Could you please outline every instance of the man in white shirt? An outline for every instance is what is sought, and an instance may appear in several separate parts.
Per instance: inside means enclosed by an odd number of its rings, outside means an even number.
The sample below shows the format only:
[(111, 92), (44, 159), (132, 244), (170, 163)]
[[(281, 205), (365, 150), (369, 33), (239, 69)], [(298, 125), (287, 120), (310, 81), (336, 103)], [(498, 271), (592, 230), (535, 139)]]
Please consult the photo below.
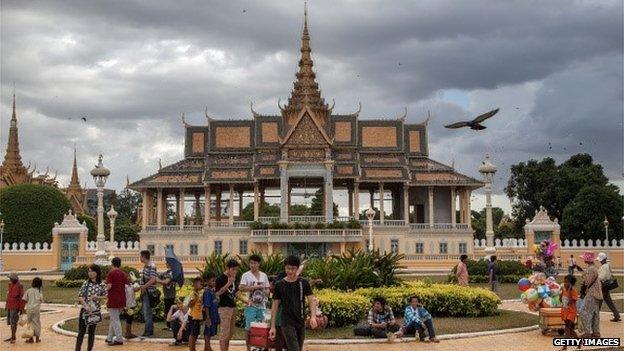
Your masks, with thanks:
[[(259, 270), (262, 259), (259, 255), (250, 255), (249, 261), (250, 269), (242, 275), (239, 287), (239, 291), (248, 292), (248, 302), (244, 312), (245, 322), (245, 329), (247, 332), (247, 339), (251, 323), (256, 322), (262, 322), (264, 318), (264, 313), (268, 299), (269, 288), (270, 284), (267, 275)], [(247, 345), (248, 350), (251, 349)]]
[(619, 313), (610, 295), (610, 290), (606, 289), (604, 283), (605, 282), (613, 278), (607, 255), (602, 252), (597, 255), (596, 261), (600, 261), (601, 265), (598, 271), (598, 277), (602, 285), (603, 300), (607, 305), (613, 314), (614, 318), (610, 320), (613, 322), (617, 322), (621, 321)]
[(188, 310), (188, 306), (186, 306), (179, 300), (176, 305), (171, 306), (168, 312), (166, 317), (166, 321), (169, 322), (173, 333), (173, 336), (175, 340), (172, 344), (173, 346), (182, 345), (188, 343), (189, 333), (186, 327), (186, 323), (188, 319), (189, 315)]

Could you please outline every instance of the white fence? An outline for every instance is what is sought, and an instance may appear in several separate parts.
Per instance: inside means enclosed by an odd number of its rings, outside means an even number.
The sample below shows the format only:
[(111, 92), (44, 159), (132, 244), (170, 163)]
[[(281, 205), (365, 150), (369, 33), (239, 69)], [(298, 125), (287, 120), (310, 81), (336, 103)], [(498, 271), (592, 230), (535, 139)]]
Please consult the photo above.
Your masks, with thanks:
[(32, 242), (26, 243), (20, 242), (22, 243), (5, 243), (2, 251), (6, 253), (15, 252), (48, 252), (52, 251), (52, 244), (47, 242), (41, 243), (38, 242), (33, 244)]
[[(497, 238), (494, 242), (494, 246), (498, 248), (503, 248), (507, 247), (512, 248), (521, 248), (526, 247), (526, 243), (525, 239), (521, 239), (511, 238), (502, 240)], [(483, 248), (487, 247), (486, 239), (474, 239), (474, 248)]]
[[(115, 242), (114, 250), (136, 251), (140, 251), (140, 241), (121, 241), (119, 242)], [(91, 241), (86, 243), (86, 251), (97, 251), (97, 241)], [(111, 243), (108, 240), (105, 243), (105, 248), (109, 251)]]
[(586, 241), (583, 239), (577, 241), (576, 239), (571, 240), (565, 239), (567, 240), (562, 241), (562, 248), (591, 248), (614, 247), (624, 247), (624, 239), (617, 240), (613, 238), (610, 242), (602, 241), (599, 239), (594, 240), (590, 239)]

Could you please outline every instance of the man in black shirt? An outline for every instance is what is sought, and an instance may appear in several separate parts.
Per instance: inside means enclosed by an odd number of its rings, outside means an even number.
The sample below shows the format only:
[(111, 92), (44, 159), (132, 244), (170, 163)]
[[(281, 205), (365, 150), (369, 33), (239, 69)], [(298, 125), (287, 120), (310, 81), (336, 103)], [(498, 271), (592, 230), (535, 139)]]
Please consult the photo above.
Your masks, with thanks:
[(232, 337), (235, 326), (236, 319), (236, 294), (237, 296), (239, 282), (236, 280), (239, 264), (236, 260), (232, 259), (226, 263), (226, 271), (217, 277), (215, 282), (216, 293), (219, 298), (219, 306), (218, 311), (220, 319), (221, 331), (219, 340), (220, 348), (223, 351), (229, 350), (229, 344)]
[[(281, 318), (281, 332), (287, 348), (290, 351), (302, 351), (305, 335), (305, 320), (304, 311), (305, 299), (307, 298), (312, 317), (317, 315), (316, 304), (310, 285), (307, 280), (298, 277), (297, 272), (301, 262), (297, 256), (290, 256), (285, 259), (285, 267), (286, 277), (276, 282), (273, 296), (272, 309), (272, 316), (277, 316), (280, 305), (282, 307)], [(276, 335), (276, 318), (271, 319), (270, 339), (275, 339)], [(314, 330), (317, 326), (317, 322), (316, 318), (310, 318), (310, 327)]]

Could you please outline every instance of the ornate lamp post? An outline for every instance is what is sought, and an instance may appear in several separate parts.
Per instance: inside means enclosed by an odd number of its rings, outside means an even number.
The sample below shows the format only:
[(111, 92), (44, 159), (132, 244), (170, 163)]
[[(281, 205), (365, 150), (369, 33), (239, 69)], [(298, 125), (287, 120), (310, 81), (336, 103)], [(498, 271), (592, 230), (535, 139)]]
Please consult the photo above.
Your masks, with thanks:
[(103, 189), (107, 179), (110, 174), (110, 170), (105, 167), (102, 162), (102, 157), (101, 153), (98, 157), (98, 164), (90, 172), (94, 179), (97, 189), (98, 204), (97, 211), (98, 218), (97, 237), (97, 249), (94, 263), (100, 265), (107, 265), (108, 261), (105, 249), (104, 220), (103, 190)]
[(494, 254), (496, 251), (494, 244), (494, 234), (493, 229), (492, 208), (491, 200), (492, 188), (492, 183), (494, 175), (498, 169), (490, 162), (490, 158), (489, 154), (486, 154), (485, 159), (479, 168), (479, 172), (483, 175), (485, 184), (486, 204), (486, 247), (485, 252), (488, 256)]
[(110, 251), (109, 259), (111, 259), (114, 257), (113, 253), (115, 246), (114, 232), (115, 222), (116, 218), (118, 214), (115, 210), (113, 205), (112, 204), (110, 209), (107, 213), (110, 223), (110, 244), (109, 253)]
[(374, 209), (370, 208), (365, 213), (368, 219), (369, 240), (368, 248), (369, 252), (373, 252), (373, 223), (374, 217), (376, 213)]
[(603, 222), (603, 224), (605, 228), (605, 239), (607, 246), (609, 242), (608, 230), (609, 222), (606, 216)]
[(3, 239), (4, 227), (5, 225), (3, 220), (0, 220), (0, 272), (4, 271), (4, 268), (2, 255), (4, 243), (3, 244)]

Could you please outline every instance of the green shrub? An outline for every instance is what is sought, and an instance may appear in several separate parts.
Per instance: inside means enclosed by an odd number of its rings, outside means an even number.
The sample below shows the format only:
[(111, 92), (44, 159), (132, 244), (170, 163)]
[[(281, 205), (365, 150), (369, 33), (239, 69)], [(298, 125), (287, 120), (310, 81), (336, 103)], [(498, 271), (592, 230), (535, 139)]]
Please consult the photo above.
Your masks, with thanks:
[(423, 305), (433, 314), (439, 316), (465, 317), (467, 316), (472, 317), (493, 315), (497, 309), (497, 305), (501, 302), (498, 296), (492, 292), (483, 288), (466, 287), (444, 284), (426, 284), (422, 282), (411, 282), (401, 286), (380, 288), (365, 288), (354, 291), (354, 294), (366, 297), (369, 301), (378, 296), (383, 296), (396, 315), (402, 315), (404, 308), (407, 305), (409, 296), (416, 296)]
[(342, 292), (329, 289), (323, 289), (315, 292), (315, 296), (318, 298), (321, 312), (328, 317), (330, 326), (337, 327), (348, 325), (356, 324), (361, 320), (365, 318), (370, 307), (370, 301), (366, 297), (349, 292)]
[(400, 263), (404, 256), (402, 254), (388, 253), (381, 254), (378, 249), (370, 253), (362, 251), (349, 251), (341, 255), (335, 255), (330, 257), (320, 258), (316, 258), (309, 260), (303, 272), (304, 276), (314, 279), (320, 279), (323, 281), (317, 286), (321, 288), (332, 288), (338, 290), (352, 290), (363, 287), (388, 286), (398, 285), (402, 282), (396, 275), (396, 269), (401, 268)]
[(84, 279), (76, 280), (71, 280), (63, 278), (56, 280), (54, 283), (56, 287), (63, 288), (80, 288), (85, 281)]
[[(80, 265), (69, 270), (65, 272), (63, 279), (68, 280), (80, 280), (85, 281), (88, 277), (88, 265)], [(124, 272), (128, 273), (133, 272), (137, 276), (139, 276), (139, 271), (131, 267), (125, 266), (120, 267)], [(100, 266), (102, 271), (102, 279), (105, 279), (106, 276), (111, 267), (109, 266)]]
[(37, 243), (51, 242), (52, 230), (55, 222), (60, 223), (71, 208), (71, 204), (65, 195), (58, 189), (51, 186), (28, 184), (22, 184), (7, 187), (0, 190), (0, 213), (5, 224), (4, 233), (4, 242), (12, 243), (27, 242)]
[[(526, 275), (499, 275), (498, 278), (499, 283), (517, 283), (521, 278), (526, 277)], [(469, 275), (469, 283), (481, 284), (489, 282), (489, 276), (485, 275)], [(452, 283), (456, 283), (457, 279), (455, 274), (449, 274), (448, 281)]]

